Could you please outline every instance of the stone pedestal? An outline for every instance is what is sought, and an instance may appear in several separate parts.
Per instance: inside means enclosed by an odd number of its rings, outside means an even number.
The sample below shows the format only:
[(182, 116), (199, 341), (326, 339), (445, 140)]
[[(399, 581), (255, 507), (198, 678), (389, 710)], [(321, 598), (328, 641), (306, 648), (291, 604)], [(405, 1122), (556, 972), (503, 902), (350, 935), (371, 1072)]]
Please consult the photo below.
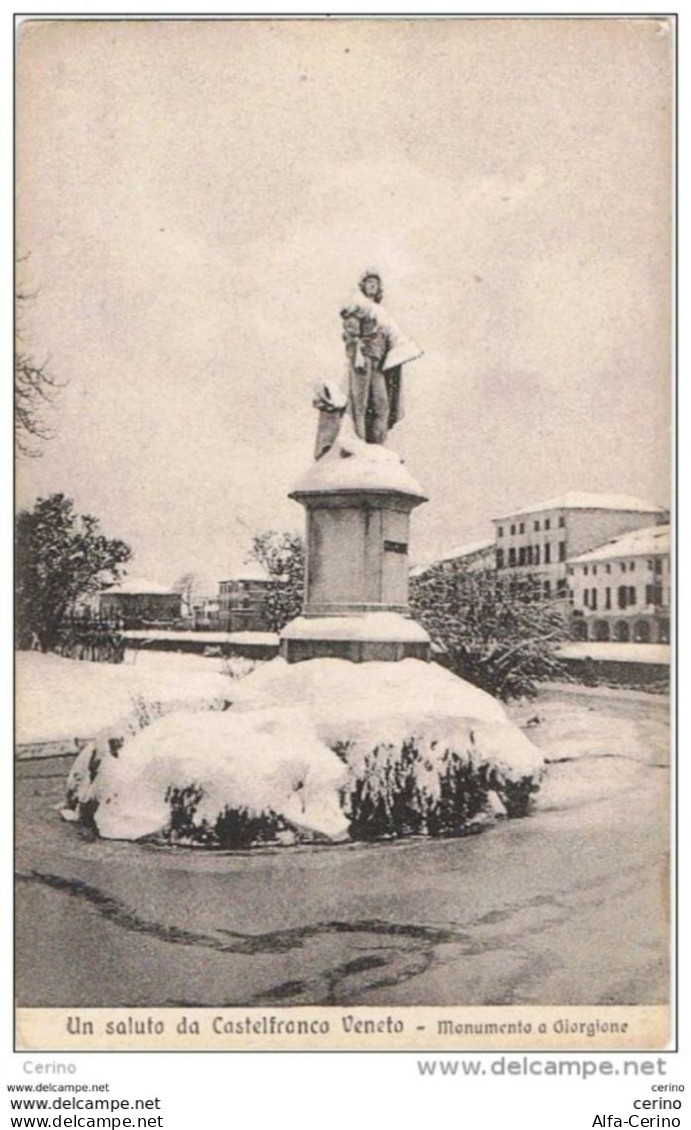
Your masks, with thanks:
[(408, 596), (410, 512), (427, 498), (395, 454), (382, 447), (357, 443), (353, 453), (339, 446), (313, 465), (289, 496), (305, 506), (307, 523), (306, 593), (303, 615), (287, 625), (281, 635), (281, 653), (290, 663), (317, 657), (347, 658), (354, 661), (399, 660), (408, 657), (429, 660), (430, 640), (424, 629), (410, 618)]

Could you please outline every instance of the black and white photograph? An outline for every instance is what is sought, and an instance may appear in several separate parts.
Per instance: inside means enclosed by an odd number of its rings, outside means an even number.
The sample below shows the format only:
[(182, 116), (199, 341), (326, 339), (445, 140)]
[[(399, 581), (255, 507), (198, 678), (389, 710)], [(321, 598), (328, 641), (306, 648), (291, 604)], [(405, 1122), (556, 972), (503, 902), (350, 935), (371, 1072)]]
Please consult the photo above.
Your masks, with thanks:
[(673, 709), (675, 643), (673, 437), (675, 16), (24, 17), (17, 21), (15, 88), (15, 1048), (25, 1051), (187, 1051), (658, 1050), (674, 1043)]

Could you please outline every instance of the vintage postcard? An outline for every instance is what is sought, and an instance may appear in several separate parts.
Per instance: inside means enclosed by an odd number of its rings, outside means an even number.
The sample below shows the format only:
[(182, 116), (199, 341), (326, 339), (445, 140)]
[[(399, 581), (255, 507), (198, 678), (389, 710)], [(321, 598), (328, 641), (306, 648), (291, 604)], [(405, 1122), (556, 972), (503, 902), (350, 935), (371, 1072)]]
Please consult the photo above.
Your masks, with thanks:
[(15, 1049), (26, 1051), (653, 1051), (674, 1047), (673, 748), (673, 265), (675, 18), (591, 17), (19, 18), (16, 32), (16, 828)]

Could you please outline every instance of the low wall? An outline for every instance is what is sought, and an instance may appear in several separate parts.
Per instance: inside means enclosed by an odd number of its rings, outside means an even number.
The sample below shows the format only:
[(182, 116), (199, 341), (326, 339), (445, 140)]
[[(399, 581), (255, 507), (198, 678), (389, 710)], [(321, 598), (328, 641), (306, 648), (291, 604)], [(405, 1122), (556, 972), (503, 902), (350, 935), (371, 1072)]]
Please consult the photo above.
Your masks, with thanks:
[[(230, 657), (241, 657), (261, 660), (273, 658), (278, 655), (278, 641), (242, 639), (215, 639), (211, 641), (207, 638), (207, 633), (196, 633), (192, 632), (176, 633), (166, 636), (161, 633), (148, 638), (141, 634), (125, 632), (125, 644), (128, 649), (140, 649), (150, 651), (161, 651)], [(214, 633), (216, 637), (222, 633)]]
[(561, 662), (569, 676), (576, 681), (589, 685), (613, 685), (639, 689), (659, 690), (666, 693), (669, 689), (670, 681), (670, 666), (665, 663), (656, 663), (630, 662), (618, 660), (596, 660), (589, 657), (582, 658), (562, 658)]

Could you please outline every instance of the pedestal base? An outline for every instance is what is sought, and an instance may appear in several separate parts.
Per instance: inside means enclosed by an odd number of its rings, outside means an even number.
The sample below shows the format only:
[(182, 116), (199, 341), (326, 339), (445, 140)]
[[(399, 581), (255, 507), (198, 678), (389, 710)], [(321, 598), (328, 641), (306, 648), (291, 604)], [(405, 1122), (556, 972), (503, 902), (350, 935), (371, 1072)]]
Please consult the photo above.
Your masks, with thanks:
[(290, 663), (317, 658), (340, 658), (356, 662), (379, 661), (399, 661), (406, 658), (414, 658), (429, 662), (431, 645), (427, 632), (416, 622), (399, 614), (390, 612), (370, 612), (360, 615), (317, 617), (301, 616), (290, 622), (280, 635), (280, 655)]

